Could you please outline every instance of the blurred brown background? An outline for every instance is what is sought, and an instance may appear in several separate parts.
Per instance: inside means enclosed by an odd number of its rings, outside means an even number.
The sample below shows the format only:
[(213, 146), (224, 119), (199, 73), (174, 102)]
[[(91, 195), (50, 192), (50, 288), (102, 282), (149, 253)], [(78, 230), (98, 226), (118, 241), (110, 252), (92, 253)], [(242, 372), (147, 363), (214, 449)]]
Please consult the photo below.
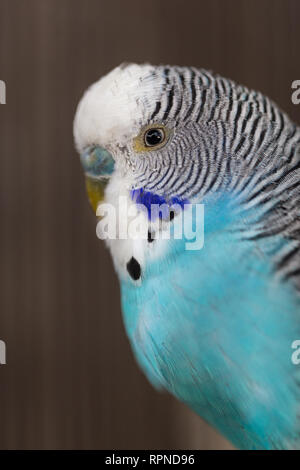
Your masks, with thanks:
[(162, 63), (199, 66), (211, 69), (268, 94), (296, 120), (300, 121), (300, 108), (291, 103), (291, 82), (300, 78), (300, 0), (108, 0), (0, 0), (0, 78), (7, 84), (7, 105), (0, 105), (0, 202), (1, 206), (0, 337), (7, 345), (7, 365), (0, 367), (0, 448), (121, 448), (229, 448), (229, 444), (183, 406), (170, 397), (153, 390), (135, 364), (122, 324), (117, 280), (108, 253), (95, 234), (96, 221), (87, 203), (79, 160), (73, 148), (72, 123), (76, 105), (85, 88), (100, 76), (123, 61)]

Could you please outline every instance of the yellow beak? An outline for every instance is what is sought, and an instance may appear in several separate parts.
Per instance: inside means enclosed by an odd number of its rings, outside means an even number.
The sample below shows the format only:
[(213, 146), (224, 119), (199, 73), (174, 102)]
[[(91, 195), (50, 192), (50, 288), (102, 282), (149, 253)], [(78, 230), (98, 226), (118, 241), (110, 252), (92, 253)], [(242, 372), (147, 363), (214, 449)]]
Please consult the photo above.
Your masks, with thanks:
[(86, 149), (80, 156), (81, 163), (85, 174), (86, 188), (90, 204), (94, 212), (96, 213), (99, 204), (103, 201), (105, 188), (114, 169), (114, 160), (111, 154), (104, 148), (97, 146), (93, 146)]
[(89, 201), (92, 208), (96, 215), (97, 208), (99, 204), (103, 201), (104, 197), (104, 191), (108, 181), (107, 179), (97, 179), (90, 176), (86, 176), (85, 180), (86, 182), (86, 188)]

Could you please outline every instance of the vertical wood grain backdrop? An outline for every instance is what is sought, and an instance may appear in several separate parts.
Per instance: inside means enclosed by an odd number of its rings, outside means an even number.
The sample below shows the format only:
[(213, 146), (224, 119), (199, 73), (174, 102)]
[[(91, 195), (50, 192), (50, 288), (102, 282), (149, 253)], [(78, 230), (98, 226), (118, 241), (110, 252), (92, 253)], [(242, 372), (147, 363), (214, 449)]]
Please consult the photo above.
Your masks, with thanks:
[(0, 448), (149, 448), (228, 448), (229, 444), (183, 406), (170, 397), (153, 391), (136, 365), (124, 332), (120, 313), (118, 285), (108, 253), (95, 234), (95, 220), (88, 206), (79, 161), (73, 148), (72, 121), (77, 102), (86, 86), (123, 61), (181, 64), (208, 68), (267, 93), (299, 123), (300, 107), (291, 104), (291, 81), (300, 78), (300, 4), (299, 0), (118, 0), (0, 0), (0, 78), (7, 84), (7, 105), (0, 105), (0, 205), (1, 209), (0, 310), (0, 338), (7, 343), (7, 365), (0, 367)]

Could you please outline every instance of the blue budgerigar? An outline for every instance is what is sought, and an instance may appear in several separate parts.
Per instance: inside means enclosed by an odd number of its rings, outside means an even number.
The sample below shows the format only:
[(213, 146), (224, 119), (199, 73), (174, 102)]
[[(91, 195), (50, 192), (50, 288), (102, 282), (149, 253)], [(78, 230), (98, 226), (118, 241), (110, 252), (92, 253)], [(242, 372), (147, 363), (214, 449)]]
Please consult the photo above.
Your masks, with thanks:
[[(241, 449), (287, 449), (300, 447), (300, 365), (292, 360), (293, 346), (300, 336), (300, 129), (270, 100), (261, 94), (205, 70), (194, 68), (124, 64), (102, 78), (88, 89), (79, 104), (74, 123), (75, 141), (85, 173), (88, 194), (94, 210), (104, 205), (115, 207), (117, 216), (106, 215), (106, 222), (117, 225), (115, 236), (107, 236), (107, 242), (120, 280), (123, 315), (127, 333), (138, 362), (153, 385), (168, 391), (186, 404)], [(187, 249), (189, 239), (183, 230), (182, 237), (174, 237), (175, 228), (184, 220), (189, 222), (195, 233), (203, 231), (202, 249)], [(120, 200), (126, 203), (134, 217), (141, 222), (135, 236), (120, 236), (120, 223), (128, 221), (128, 213), (120, 207)], [(204, 207), (203, 224), (197, 224), (196, 205)], [(154, 216), (150, 209), (154, 204), (165, 208)], [(169, 231), (170, 237), (162, 237)]]

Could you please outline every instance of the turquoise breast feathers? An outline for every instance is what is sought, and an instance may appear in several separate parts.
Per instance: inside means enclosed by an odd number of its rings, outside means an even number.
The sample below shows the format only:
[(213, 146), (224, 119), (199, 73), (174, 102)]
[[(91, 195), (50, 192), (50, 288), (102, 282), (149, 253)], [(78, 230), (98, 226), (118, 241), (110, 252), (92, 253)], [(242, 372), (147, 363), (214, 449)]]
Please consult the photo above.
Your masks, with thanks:
[[(121, 281), (123, 311), (126, 329), (139, 363), (152, 383), (167, 390), (187, 404), (228, 438), (239, 448), (261, 449), (286, 448), (294, 446), (299, 436), (299, 387), (300, 371), (291, 361), (291, 342), (300, 336), (299, 313), (299, 299), (290, 285), (282, 283), (274, 277), (271, 264), (266, 253), (271, 248), (255, 242), (241, 240), (241, 235), (234, 236), (234, 214), (227, 199), (221, 198), (205, 205), (205, 236), (204, 249), (196, 252), (185, 250), (185, 240), (171, 240), (162, 258), (147, 264), (139, 287), (126, 278)], [(274, 243), (284, 243), (279, 239)]]

